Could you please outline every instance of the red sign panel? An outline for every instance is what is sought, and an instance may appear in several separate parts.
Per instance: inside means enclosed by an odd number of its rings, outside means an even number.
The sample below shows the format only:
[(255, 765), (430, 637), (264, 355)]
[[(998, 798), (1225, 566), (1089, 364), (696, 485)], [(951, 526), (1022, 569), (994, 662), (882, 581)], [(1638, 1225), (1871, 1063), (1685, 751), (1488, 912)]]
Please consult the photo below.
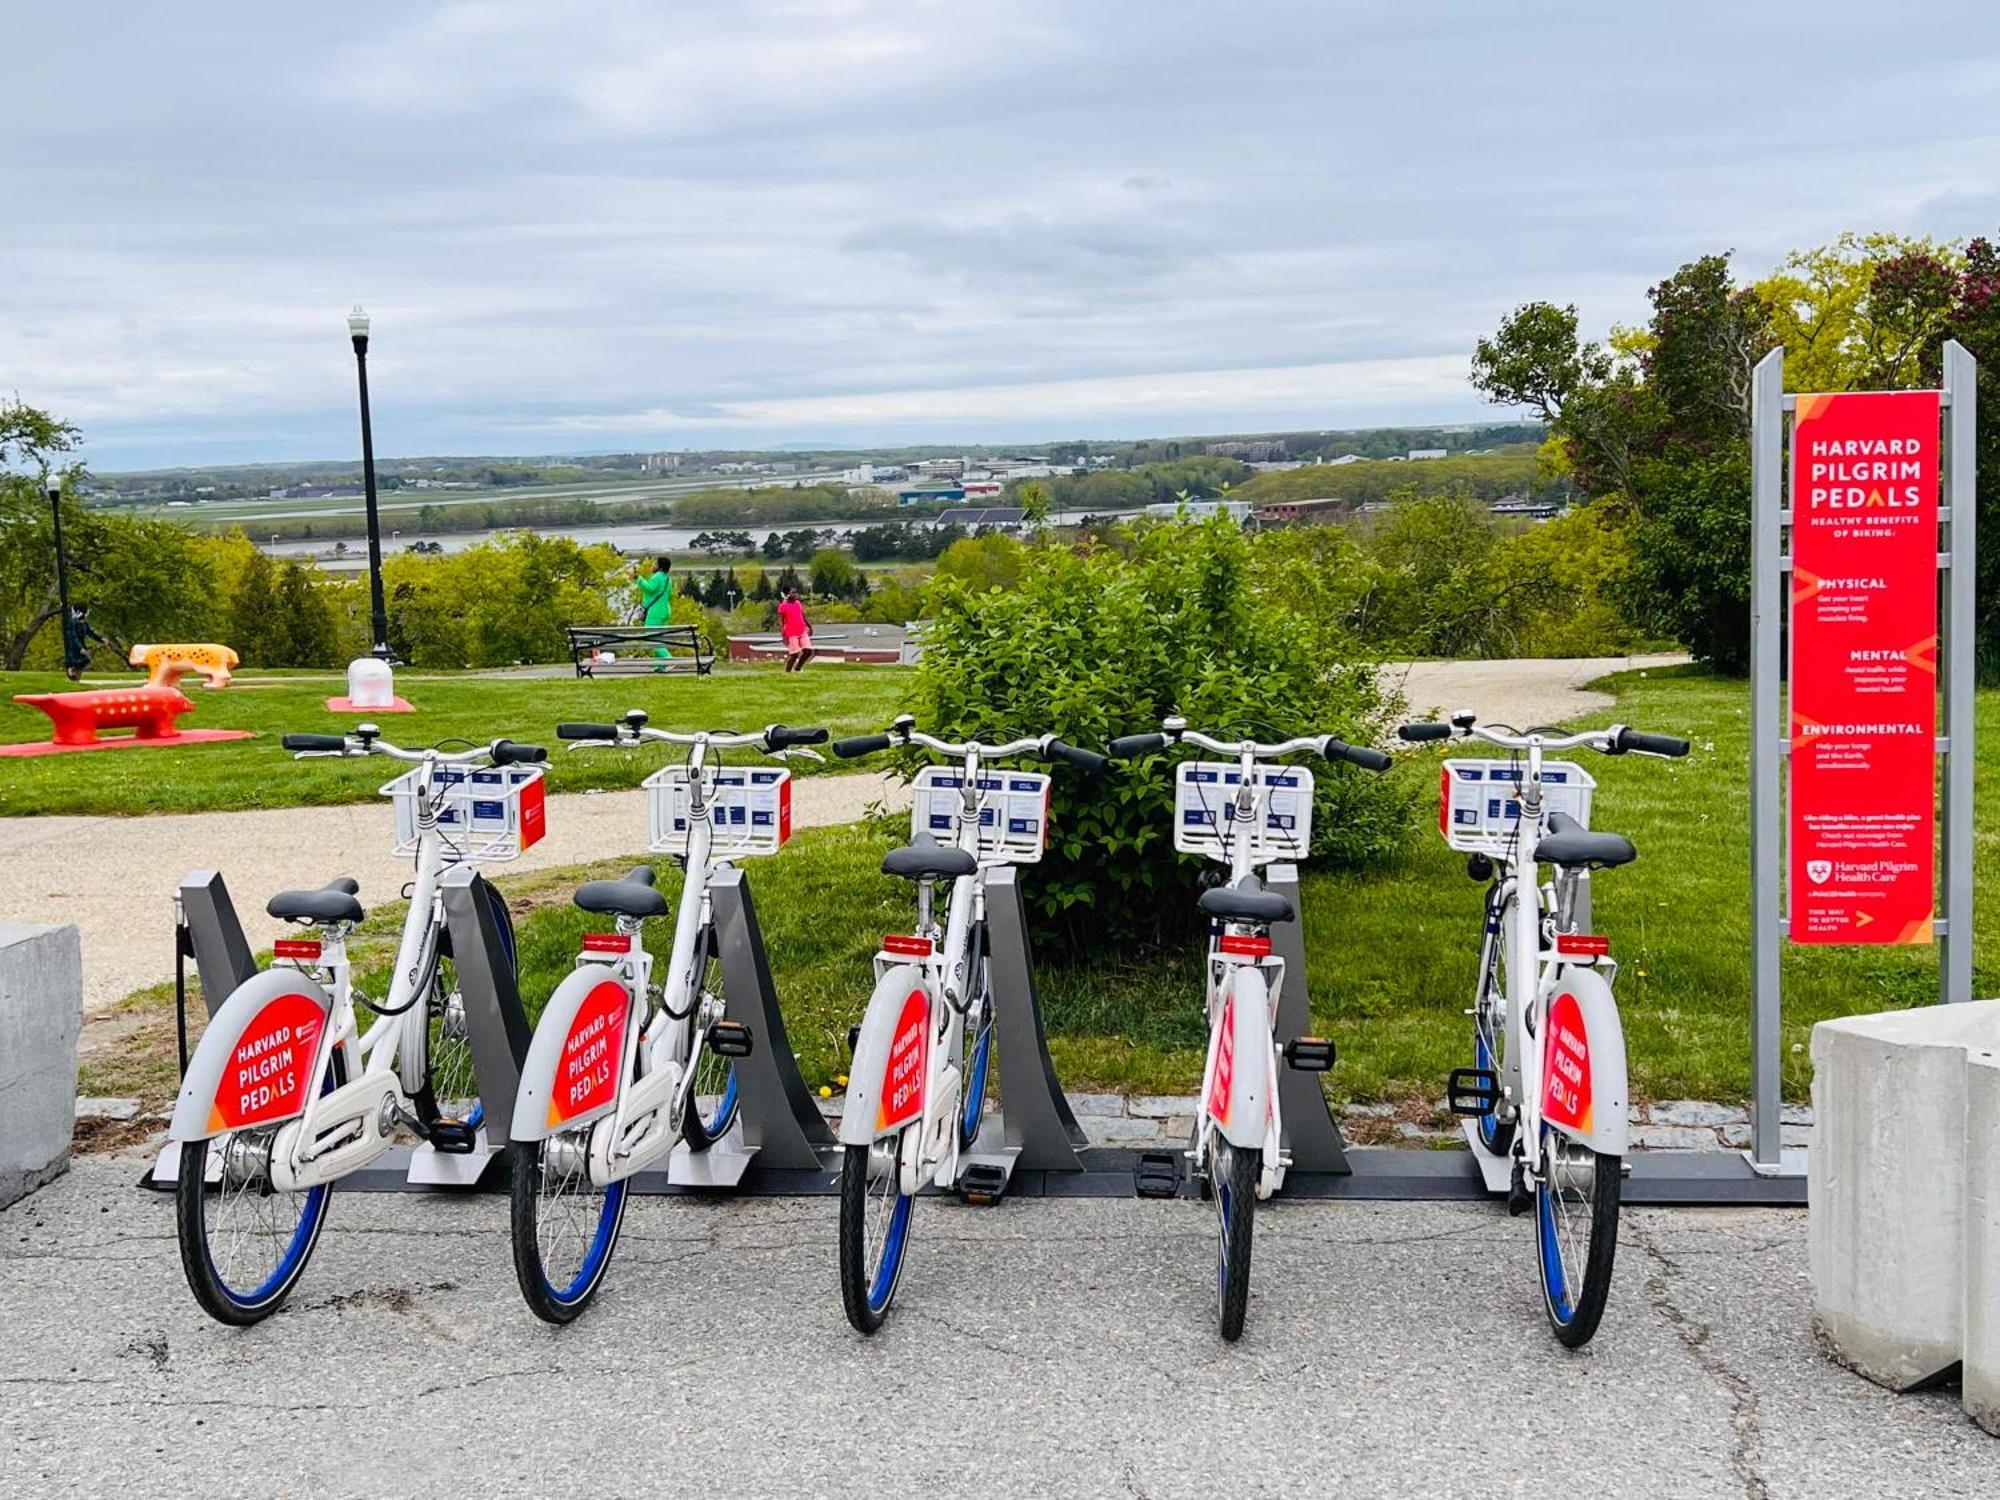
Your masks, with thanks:
[(1797, 396), (1793, 444), (1793, 576), (1791, 608), (1790, 937), (1800, 943), (1919, 943), (1932, 941), (1940, 400), (1937, 391)]
[(923, 1109), (930, 1008), (927, 994), (919, 987), (907, 995), (894, 1031), (884, 1071), (878, 1104), (877, 1132), (884, 1131), (916, 1118)]
[(552, 1130), (612, 1102), (616, 1096), (616, 1073), (622, 1053), (622, 1038), (631, 999), (622, 983), (605, 979), (589, 992), (573, 1018), (558, 1059), (547, 1114), (547, 1126)]
[(304, 994), (286, 994), (267, 1002), (244, 1028), (222, 1073), (208, 1122), (211, 1131), (219, 1132), (285, 1119), (300, 1113), (305, 1105), (324, 1020), (320, 1004)]
[(1589, 1134), (1593, 1127), (1593, 1107), (1588, 1035), (1575, 994), (1565, 991), (1558, 994), (1548, 1014), (1549, 1046), (1545, 1060), (1542, 1111), (1545, 1120)]

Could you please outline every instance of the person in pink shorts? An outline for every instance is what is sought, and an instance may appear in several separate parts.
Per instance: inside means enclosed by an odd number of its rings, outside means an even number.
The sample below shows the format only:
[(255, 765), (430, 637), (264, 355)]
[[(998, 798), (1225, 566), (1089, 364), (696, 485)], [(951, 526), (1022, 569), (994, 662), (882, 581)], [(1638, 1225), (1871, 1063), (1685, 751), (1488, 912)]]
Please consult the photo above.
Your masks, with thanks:
[(800, 671), (812, 655), (810, 626), (797, 590), (788, 590), (777, 610), (786, 653), (785, 672)]

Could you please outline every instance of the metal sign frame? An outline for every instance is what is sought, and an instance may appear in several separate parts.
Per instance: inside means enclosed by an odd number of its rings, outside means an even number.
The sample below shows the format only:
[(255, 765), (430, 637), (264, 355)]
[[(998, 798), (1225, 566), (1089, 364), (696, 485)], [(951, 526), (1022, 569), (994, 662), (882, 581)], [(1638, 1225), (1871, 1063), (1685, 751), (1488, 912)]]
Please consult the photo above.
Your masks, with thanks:
[[(1780, 1125), (1782, 1060), (1781, 939), (1786, 935), (1784, 762), (1791, 752), (1785, 646), (1788, 627), (1791, 507), (1787, 486), (1787, 418), (1794, 400), (1784, 393), (1782, 346), (1769, 352), (1754, 368), (1752, 394), (1752, 584), (1751, 717), (1752, 1091), (1750, 1164), (1760, 1176), (1792, 1171), (1782, 1158)], [(1955, 339), (1943, 345), (1941, 403), (1944, 426), (1937, 567), (1946, 575), (1940, 593), (1939, 685), (1943, 694), (1942, 729), (1935, 746), (1942, 764), (1940, 908), (1933, 929), (1939, 945), (1939, 1000), (1948, 1004), (1972, 999), (1974, 691), (1977, 364)]]

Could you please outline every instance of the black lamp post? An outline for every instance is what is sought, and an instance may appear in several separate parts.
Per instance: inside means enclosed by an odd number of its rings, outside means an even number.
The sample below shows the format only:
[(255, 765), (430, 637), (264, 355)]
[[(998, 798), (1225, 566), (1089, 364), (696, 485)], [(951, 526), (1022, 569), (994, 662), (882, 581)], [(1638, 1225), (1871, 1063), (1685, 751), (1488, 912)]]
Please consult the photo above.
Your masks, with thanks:
[(46, 491), (51, 507), (53, 523), (53, 536), (59, 600), (61, 630), (66, 636), (69, 626), (70, 603), (67, 577), (66, 558), (62, 533), (61, 508), (61, 488), (59, 482), (52, 480), (47, 482)]
[(393, 659), (387, 638), (387, 619), (382, 579), (375, 466), (373, 452), (366, 361), (369, 339), (370, 320), (361, 306), (356, 305), (347, 321), (357, 362), (372, 613), (373, 654), (386, 662)]

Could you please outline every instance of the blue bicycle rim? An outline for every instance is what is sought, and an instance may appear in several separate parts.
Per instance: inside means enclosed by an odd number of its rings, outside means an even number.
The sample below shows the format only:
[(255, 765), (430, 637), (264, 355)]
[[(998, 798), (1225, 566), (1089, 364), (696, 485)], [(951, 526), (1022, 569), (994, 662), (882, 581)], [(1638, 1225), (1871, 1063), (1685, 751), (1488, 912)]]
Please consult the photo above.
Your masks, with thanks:
[(214, 1263), (207, 1236), (203, 1235), (203, 1250), (216, 1285), (233, 1304), (246, 1309), (256, 1308), (269, 1299), (296, 1271), (316, 1235), (329, 1191), (325, 1184), (308, 1190), (299, 1222), (279, 1264), (261, 1284), (249, 1292), (240, 1293), (226, 1283)]
[(711, 1139), (718, 1138), (730, 1125), (739, 1103), (738, 1081), (735, 1067), (732, 1063), (728, 1073), (726, 1085), (712, 1116), (703, 1118), (702, 1124), (705, 1132)]
[(961, 1124), (961, 1139), (969, 1142), (976, 1137), (982, 1118), (993, 1030), (989, 1022), (976, 1044), (968, 1079)]
[(544, 1287), (552, 1301), (563, 1304), (574, 1302), (590, 1288), (608, 1257), (627, 1186), (626, 1181), (621, 1179), (605, 1189), (602, 1207), (593, 1240), (575, 1277), (563, 1287), (558, 1288), (543, 1274)]
[(913, 1197), (902, 1193), (897, 1200), (885, 1238), (880, 1258), (868, 1292), (868, 1307), (871, 1312), (880, 1312), (886, 1307), (897, 1283), (901, 1260), (905, 1252)]
[[(1478, 1129), (1482, 1143), (1489, 1151), (1493, 1149), (1497, 1122), (1497, 1105), (1481, 1112), (1477, 1118)], [(1481, 1071), (1494, 1072), (1493, 1060), (1484, 1036), (1475, 1024), (1475, 1067)]]

